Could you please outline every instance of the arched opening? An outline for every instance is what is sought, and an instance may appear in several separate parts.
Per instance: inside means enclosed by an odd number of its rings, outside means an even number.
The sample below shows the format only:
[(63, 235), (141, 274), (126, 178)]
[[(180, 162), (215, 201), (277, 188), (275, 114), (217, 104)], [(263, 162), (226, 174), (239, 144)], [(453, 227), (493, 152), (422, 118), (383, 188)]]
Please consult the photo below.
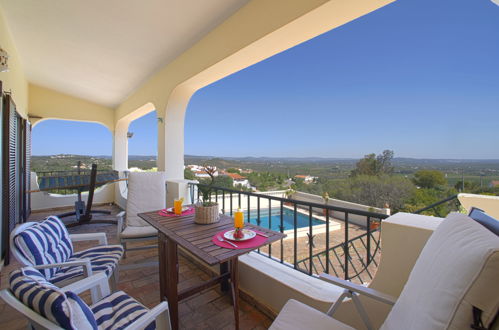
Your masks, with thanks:
[[(35, 174), (31, 176), (31, 206), (34, 210), (60, 207), (73, 205), (77, 199), (76, 194), (81, 194), (85, 202), (89, 189), (89, 183), (85, 178), (89, 179), (93, 164), (97, 165), (97, 175), (107, 173), (112, 170), (112, 132), (102, 124), (94, 122), (85, 122), (54, 119), (46, 119), (35, 123), (32, 132), (32, 139), (31, 172)], [(114, 201), (114, 188), (104, 184), (96, 184), (94, 203), (108, 203)]]
[(127, 133), (128, 143), (128, 168), (132, 171), (153, 171), (157, 170), (157, 149), (158, 121), (156, 111), (153, 111), (145, 115), (132, 121), (129, 125)]
[[(186, 159), (186, 165), (203, 165), (208, 159), (221, 170), (252, 171), (249, 181), (265, 194), (289, 188), (281, 176), (292, 183), (293, 199), (383, 214), (389, 206), (394, 211), (415, 212), (455, 194), (455, 182), (460, 179), (464, 191), (466, 180), (475, 180), (476, 191), (489, 193), (486, 183), (497, 180), (496, 165), (484, 160), (479, 167), (477, 160), (498, 158), (496, 124), (498, 101), (490, 86), (497, 86), (497, 59), (499, 48), (491, 46), (496, 38), (497, 14), (489, 10), (490, 3), (466, 2), (452, 7), (442, 6), (428, 13), (420, 3), (400, 2), (381, 11), (375, 12), (223, 79), (198, 91), (189, 103), (185, 125), (185, 154), (198, 156)], [(309, 234), (318, 233), (312, 250), (305, 238), (298, 243), (300, 267), (307, 267), (325, 253), (326, 235), (309, 220), (325, 216), (333, 217), (343, 225), (347, 213), (310, 208), (303, 225), (310, 226)], [(350, 213), (350, 242), (361, 242), (365, 229), (378, 230), (379, 222), (370, 222), (372, 218)], [(261, 213), (248, 210), (247, 219), (260, 221), (276, 230), (286, 215), (272, 219), (274, 212), (281, 215), (286, 206), (266, 205)], [(442, 205), (443, 215), (455, 210), (457, 205)], [(432, 186), (423, 186), (425, 177), (433, 180)], [(397, 159), (386, 149), (395, 150), (395, 156), (413, 159)], [(468, 25), (461, 24), (463, 16), (470, 20)], [(467, 168), (467, 178), (461, 177), (462, 169)], [(483, 179), (480, 169), (489, 175)], [(422, 167), (431, 173), (419, 172)]]
[(90, 169), (92, 163), (96, 163), (99, 169), (111, 169), (112, 135), (111, 131), (101, 123), (71, 121), (55, 119), (48, 119), (35, 124), (32, 133), (32, 150), (31, 167), (33, 171), (39, 173), (55, 171), (74, 170), (77, 165), (80, 160), (82, 169)]

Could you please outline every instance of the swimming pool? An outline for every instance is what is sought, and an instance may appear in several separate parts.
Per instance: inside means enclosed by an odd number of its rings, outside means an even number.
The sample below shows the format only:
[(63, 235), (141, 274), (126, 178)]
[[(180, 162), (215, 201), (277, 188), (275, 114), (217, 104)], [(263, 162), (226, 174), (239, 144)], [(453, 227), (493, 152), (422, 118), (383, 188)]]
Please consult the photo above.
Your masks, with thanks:
[[(294, 211), (286, 208), (283, 208), (283, 222), (284, 230), (294, 229)], [(272, 230), (280, 231), (280, 227), (279, 229), (281, 219), (280, 214), (280, 208), (271, 208), (271, 214), (270, 221)], [(309, 217), (308, 215), (297, 212), (297, 228), (308, 227), (309, 225)], [(260, 209), (260, 219), (261, 221), (260, 226), (265, 228), (269, 228), (269, 213), (268, 209)], [(257, 224), (257, 210), (251, 210), (250, 215), (249, 222), (253, 224)], [(326, 223), (312, 216), (312, 226), (324, 224)], [(247, 213), (245, 211), (245, 217), (247, 217)]]

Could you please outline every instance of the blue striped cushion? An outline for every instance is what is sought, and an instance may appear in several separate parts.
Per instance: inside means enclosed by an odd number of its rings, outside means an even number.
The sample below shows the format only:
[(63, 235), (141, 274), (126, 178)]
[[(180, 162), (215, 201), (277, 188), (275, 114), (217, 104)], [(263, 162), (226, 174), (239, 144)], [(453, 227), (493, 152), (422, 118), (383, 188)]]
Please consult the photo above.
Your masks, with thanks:
[[(97, 246), (74, 254), (69, 260), (70, 261), (81, 259), (90, 259), (93, 272), (103, 272), (109, 277), (116, 267), (123, 254), (123, 247), (120, 245), (108, 245), (106, 246)], [(73, 278), (78, 277), (83, 275), (83, 268), (80, 266), (73, 266), (61, 268), (57, 274), (49, 280), (53, 283), (58, 283)]]
[(65, 329), (97, 329), (97, 324), (91, 309), (77, 295), (72, 292), (63, 292), (45, 279), (43, 275), (37, 270), (31, 267), (26, 267), (13, 271), (10, 275), (10, 289), (17, 298), (25, 305), (47, 319), (57, 324)]
[[(33, 225), (17, 235), (14, 239), (14, 243), (16, 247), (23, 255), (27, 259), (34, 265), (40, 265), (65, 262), (73, 255), (73, 247), (67, 230), (61, 220), (54, 216), (51, 216), (44, 221)], [(52, 278), (57, 272), (58, 268), (42, 269), (41, 271), (47, 279)]]
[[(104, 330), (113, 329), (123, 329), (125, 328), (140, 317), (148, 312), (148, 309), (122, 291), (118, 291), (100, 301), (91, 307), (99, 328)], [(157, 328), (154, 321), (144, 329), (151, 330)]]

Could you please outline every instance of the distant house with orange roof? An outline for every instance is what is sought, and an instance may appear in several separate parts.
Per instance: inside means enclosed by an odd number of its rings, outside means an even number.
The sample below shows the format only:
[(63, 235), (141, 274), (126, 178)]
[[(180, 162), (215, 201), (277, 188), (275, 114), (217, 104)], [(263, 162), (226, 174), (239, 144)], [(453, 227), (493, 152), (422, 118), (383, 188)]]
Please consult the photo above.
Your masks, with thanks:
[(491, 188), (498, 187), (499, 187), (499, 181), (497, 180), (493, 180), (492, 182), (491, 180), (490, 186)]
[(297, 179), (301, 179), (303, 180), (305, 184), (313, 183), (314, 181), (318, 179), (318, 177), (307, 175), (296, 175), (293, 177)]
[[(198, 178), (208, 178), (210, 177), (203, 166), (195, 165), (187, 165), (187, 169), (188, 168), (193, 172), (197, 179)], [(218, 176), (219, 174), (215, 167), (215, 171), (213, 174), (214, 176)]]
[(225, 172), (223, 174), (232, 178), (233, 180), (233, 184), (234, 186), (241, 185), (245, 187), (250, 188), (251, 186), (247, 178), (237, 173), (233, 173)]

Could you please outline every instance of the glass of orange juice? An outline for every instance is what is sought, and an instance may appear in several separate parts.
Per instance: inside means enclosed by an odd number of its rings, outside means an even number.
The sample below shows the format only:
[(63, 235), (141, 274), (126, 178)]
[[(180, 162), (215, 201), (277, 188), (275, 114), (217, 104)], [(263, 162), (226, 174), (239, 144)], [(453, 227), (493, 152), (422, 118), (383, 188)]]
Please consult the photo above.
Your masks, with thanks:
[(179, 199), (175, 199), (174, 202), (174, 213), (177, 215), (181, 215), (182, 211), (183, 198)]
[(243, 212), (239, 209), (234, 213), (234, 227), (237, 228), (242, 229), (244, 226), (244, 216)]

